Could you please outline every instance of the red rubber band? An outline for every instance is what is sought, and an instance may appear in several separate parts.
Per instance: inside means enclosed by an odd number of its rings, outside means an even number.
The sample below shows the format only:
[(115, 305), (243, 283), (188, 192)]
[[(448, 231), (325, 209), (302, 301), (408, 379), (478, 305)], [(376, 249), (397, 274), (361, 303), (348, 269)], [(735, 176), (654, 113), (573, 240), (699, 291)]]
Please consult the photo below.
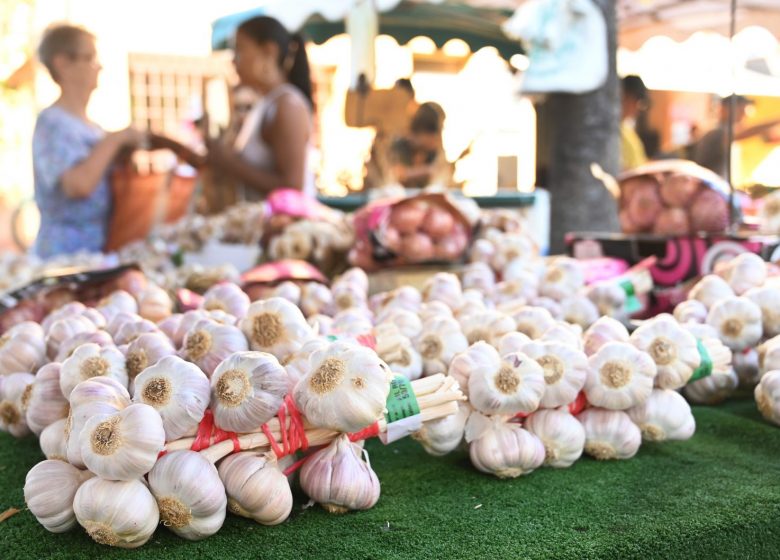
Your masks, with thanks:
[(580, 391), (574, 401), (568, 405), (568, 410), (572, 415), (576, 415), (583, 411), (587, 406), (587, 399), (584, 391)]
[(207, 409), (203, 418), (199, 424), (196, 436), (191, 446), (191, 450), (196, 451), (200, 451), (209, 447), (211, 443), (211, 438), (213, 430), (213, 415), (211, 410)]
[(357, 432), (352, 433), (348, 434), (350, 441), (354, 442), (379, 436), (379, 425), (377, 421), (374, 424)]
[(228, 439), (232, 440), (233, 446), (233, 451), (237, 452), (241, 451), (240, 443), (237, 435), (235, 432), (231, 432), (225, 431), (215, 426), (214, 429), (214, 444), (219, 443)]
[(278, 458), (284, 455), (281, 449), (278, 445), (269, 428), (266, 423), (261, 426), (262, 430), (268, 440), (270, 444), (272, 449)]
[(301, 450), (304, 451), (308, 450), (309, 444), (304, 427), (303, 418), (300, 412), (297, 408), (291, 396), (287, 395), (285, 398), (285, 404), (290, 415), (291, 419), (291, 427), (295, 427), (295, 433), (297, 434), (296, 447)]
[(162, 457), (167, 454), (167, 450), (164, 449), (158, 453), (158, 460)]

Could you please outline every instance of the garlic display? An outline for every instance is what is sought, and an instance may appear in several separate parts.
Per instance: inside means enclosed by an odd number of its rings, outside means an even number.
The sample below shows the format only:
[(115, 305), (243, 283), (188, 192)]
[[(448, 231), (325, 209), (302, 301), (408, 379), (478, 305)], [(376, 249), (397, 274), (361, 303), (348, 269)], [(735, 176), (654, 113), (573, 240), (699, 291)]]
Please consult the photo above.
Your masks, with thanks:
[(479, 436), (469, 441), (469, 453), (472, 464), (480, 471), (502, 478), (512, 478), (528, 474), (543, 464), (545, 459), (545, 447), (540, 439), (517, 424), (507, 422), (505, 418), (500, 416), (485, 417), (476, 412), (469, 417), (469, 423), (480, 421), (486, 424), (485, 428), (481, 429)]
[(82, 316), (71, 316), (58, 320), (52, 324), (46, 337), (46, 350), (48, 357), (52, 359), (56, 357), (61, 343), (79, 333), (86, 332), (94, 332), (98, 329), (90, 320)]
[(423, 358), (424, 375), (431, 375), (446, 372), (450, 363), (456, 354), (465, 350), (469, 346), (466, 338), (461, 331), (459, 323), (454, 318), (444, 317), (434, 317), (424, 321), (421, 333), (414, 341), (414, 346)]
[(756, 386), (754, 392), (755, 399), (759, 410), (765, 419), (776, 424), (780, 425), (780, 370), (772, 370), (764, 374), (759, 382)]
[(248, 351), (234, 353), (218, 365), (211, 378), (211, 406), (217, 426), (225, 430), (237, 432), (248, 432), (256, 429), (276, 415), (288, 388), (287, 374), (275, 356), (268, 353)]
[(221, 362), (237, 352), (242, 352), (248, 349), (247, 341), (242, 332), (238, 327), (223, 325), (211, 320), (202, 320), (195, 324), (185, 336), (180, 354), (183, 358), (194, 363), (210, 376)]
[(707, 323), (716, 329), (721, 340), (733, 351), (740, 351), (757, 345), (762, 335), (762, 315), (761, 308), (746, 297), (731, 297), (719, 301), (711, 306), (707, 318)]
[(102, 347), (94, 343), (87, 343), (76, 348), (71, 356), (62, 363), (60, 374), (60, 387), (64, 396), (68, 398), (74, 387), (84, 380), (101, 376), (109, 377), (116, 380), (120, 384), (126, 387), (128, 383), (128, 377), (125, 364), (125, 357), (116, 347), (110, 346)]
[(718, 374), (714, 373), (711, 375), (689, 383), (684, 387), (683, 392), (686, 398), (690, 401), (697, 404), (715, 405), (722, 402), (734, 393), (739, 383), (737, 375), (733, 370), (728, 370), (727, 372)]
[(706, 306), (701, 302), (695, 299), (689, 299), (689, 300), (682, 302), (675, 307), (673, 314), (674, 318), (680, 323), (705, 323), (707, 318), (708, 310)]
[(298, 350), (313, 334), (300, 309), (285, 299), (279, 298), (270, 299), (253, 302), (248, 309), (246, 317), (241, 321), (240, 327), (249, 342), (251, 350), (267, 352), (274, 355), (280, 360), (284, 360), (291, 354)]
[(129, 481), (140, 477), (147, 473), (154, 465), (165, 444), (165, 433), (162, 419), (155, 409), (145, 404), (132, 404), (114, 414), (98, 414), (88, 419), (79, 435), (79, 443), (82, 460), (89, 470), (104, 479)]
[(538, 307), (523, 306), (511, 314), (516, 323), (516, 330), (528, 336), (532, 339), (538, 339), (549, 329), (555, 325), (556, 321), (546, 309)]
[(317, 426), (344, 432), (356, 432), (374, 423), (384, 411), (390, 382), (393, 376), (388, 366), (370, 349), (345, 342), (337, 342), (316, 350), (311, 354), (308, 372), (300, 379), (293, 392), (295, 404), (311, 423)]
[(434, 456), (442, 456), (455, 450), (463, 440), (465, 426), (472, 409), (467, 403), (461, 402), (458, 407), (458, 412), (442, 418), (422, 423), (422, 427), (411, 436), (420, 442), (427, 453)]
[(609, 410), (601, 408), (589, 408), (578, 414), (577, 418), (585, 430), (585, 453), (599, 460), (624, 459), (629, 459), (635, 455), (640, 447), (642, 438), (640, 430), (631, 420), (626, 412), (618, 410)]
[(228, 496), (227, 506), (230, 512), (240, 516), (249, 518), (263, 525), (276, 525), (286, 520), (289, 516), (293, 506), (293, 498), (288, 479), (281, 471), (273, 454), (259, 454), (251, 452), (241, 452), (229, 456), (221, 462), (218, 471)]
[(58, 420), (66, 418), (69, 410), (69, 403), (62, 393), (60, 386), (60, 363), (52, 362), (41, 367), (36, 374), (34, 383), (28, 385), (22, 397), (22, 403), (25, 410), (26, 423), (32, 432), (38, 437), (44, 428)]
[(592, 405), (613, 410), (623, 410), (642, 403), (651, 393), (656, 372), (656, 366), (651, 357), (630, 344), (618, 342), (609, 342), (601, 347), (589, 360), (588, 374), (584, 389), (588, 400)]
[(137, 321), (130, 321), (123, 323), (116, 333), (113, 337), (115, 342), (119, 346), (129, 344), (141, 335), (147, 333), (160, 332), (155, 323), (145, 319), (142, 319)]
[(46, 347), (43, 330), (40, 325), (31, 321), (26, 321), (13, 326), (0, 337), (0, 376), (22, 372), (35, 372), (46, 359)]
[(61, 343), (59, 349), (54, 361), (59, 362), (64, 362), (67, 358), (71, 357), (76, 348), (86, 343), (95, 343), (102, 347), (110, 346), (114, 345), (113, 340), (107, 332), (103, 330), (99, 330), (94, 332), (85, 332), (79, 333)]
[(198, 367), (176, 356), (171, 355), (162, 358), (152, 366), (147, 368), (136, 378), (133, 401), (153, 407), (161, 416), (167, 441), (173, 441), (196, 429), (203, 417), (210, 400), (210, 386), (209, 379)]
[(541, 366), (545, 385), (544, 392), (540, 402), (541, 408), (554, 408), (566, 405), (574, 401), (584, 385), (588, 374), (588, 358), (583, 352), (566, 344), (555, 342), (532, 342), (522, 347), (522, 352)]
[(694, 285), (687, 298), (699, 301), (709, 309), (719, 301), (725, 299), (733, 297), (734, 293), (732, 289), (726, 281), (718, 275), (710, 274), (705, 276), (698, 282)]
[(557, 468), (566, 468), (570, 466), (580, 458), (583, 452), (585, 443), (585, 431), (581, 423), (565, 409), (542, 409), (531, 414), (524, 422), (524, 428), (541, 440), (545, 449), (545, 456), (544, 465)]
[(462, 288), (459, 278), (453, 274), (441, 272), (437, 273), (426, 281), (421, 291), (424, 302), (440, 301), (445, 304), (451, 309), (457, 309), (460, 305), (462, 301)]
[(41, 431), (39, 438), (40, 447), (46, 459), (59, 460), (67, 462), (67, 446), (65, 436), (65, 427), (67, 422), (67, 418), (62, 418), (49, 425)]
[(469, 344), (479, 341), (485, 341), (491, 344), (496, 345), (505, 334), (515, 331), (516, 324), (513, 318), (503, 313), (493, 310), (487, 310), (462, 317), (459, 322), (463, 333), (466, 337)]
[[(525, 334), (518, 332), (512, 332), (506, 334), (499, 340), (497, 348), (501, 356), (512, 353), (521, 351), (522, 347), (531, 342), (531, 339)], [(464, 387), (462, 383), (460, 387)]]
[(206, 310), (210, 311), (217, 310), (223, 311), (239, 319), (245, 317), (250, 304), (249, 296), (236, 284), (227, 282), (215, 284), (205, 292), (203, 301), (201, 307)]
[(361, 459), (362, 449), (350, 441), (346, 435), (341, 435), (325, 448), (314, 453), (304, 464), (300, 472), (300, 484), (305, 493), (330, 513), (344, 513), (351, 510), (363, 510), (372, 508), (380, 498), (380, 482), (370, 465)]
[(82, 483), (93, 476), (89, 471), (82, 471), (65, 462), (57, 460), (45, 460), (35, 465), (27, 474), (25, 479), (24, 492), (25, 501), (30, 511), (44, 528), (53, 533), (63, 533), (75, 527), (77, 523), (73, 507), (75, 495)]
[(334, 306), (333, 295), (330, 289), (326, 286), (317, 282), (308, 282), (302, 286), (301, 290), (300, 307), (306, 318), (318, 314), (331, 314), (334, 310)]
[(727, 271), (727, 280), (736, 295), (742, 295), (749, 290), (763, 285), (767, 276), (767, 269), (765, 261), (759, 256), (750, 252), (746, 252), (738, 255), (732, 259), (729, 263)]
[(753, 302), (760, 308), (762, 316), (762, 322), (763, 336), (769, 338), (780, 335), (780, 291), (772, 287), (760, 287), (753, 288), (745, 292), (744, 296)]
[(647, 441), (686, 440), (690, 438), (695, 431), (695, 421), (690, 407), (683, 397), (675, 391), (667, 389), (655, 389), (645, 402), (627, 410), (629, 417), (640, 429), (643, 439)]
[(600, 318), (600, 314), (597, 307), (591, 300), (584, 296), (575, 295), (567, 297), (561, 300), (560, 304), (561, 306), (563, 319), (567, 322), (578, 325), (586, 329)]
[(407, 337), (402, 334), (394, 324), (390, 323), (378, 324), (374, 331), (376, 342), (375, 350), (378, 355), (390, 368), (393, 373), (400, 374), (411, 380), (417, 379), (422, 375), (423, 367), (422, 358)]
[(567, 257), (555, 257), (550, 261), (545, 275), (543, 279), (540, 283), (540, 295), (548, 297), (560, 301), (569, 296), (578, 293), (584, 286), (584, 277), (582, 272), (580, 263), (574, 259)]
[(13, 373), (0, 378), (0, 424), (0, 431), (5, 431), (18, 438), (24, 437), (31, 432), (26, 422), (24, 407), (24, 397), (30, 393), (28, 388), (34, 383), (35, 377), (28, 373)]
[(475, 409), (485, 414), (503, 414), (530, 413), (538, 408), (545, 389), (544, 371), (538, 363), (523, 353), (518, 352), (500, 356), (492, 346), (486, 345), (480, 348), (484, 362), (472, 371), (468, 379), (469, 402)]
[(699, 367), (701, 359), (696, 338), (679, 324), (671, 315), (663, 314), (645, 322), (632, 333), (630, 340), (635, 347), (649, 355), (655, 363), (656, 369), (655, 386), (664, 389), (678, 389), (684, 386), (691, 377), (695, 369)]
[(227, 499), (224, 486), (217, 470), (211, 462), (199, 453), (191, 451), (173, 451), (160, 458), (149, 473), (149, 487), (157, 502), (161, 523), (177, 535), (189, 540), (200, 540), (216, 533), (222, 527), (226, 514)]
[(91, 478), (82, 484), (76, 492), (73, 504), (73, 508), (77, 521), (96, 543), (123, 548), (136, 548), (146, 543), (152, 536), (159, 522), (159, 512), (157, 503), (145, 484), (139, 480), (123, 481), (112, 481), (99, 478)]
[(378, 326), (384, 323), (390, 323), (397, 327), (401, 334), (411, 339), (416, 338), (421, 333), (423, 325), (422, 321), (418, 314), (403, 308), (393, 307), (388, 307), (376, 316), (376, 322)]
[(168, 337), (161, 333), (146, 333), (141, 335), (129, 344), (125, 355), (127, 372), (129, 381), (129, 388), (131, 393), (136, 377), (148, 367), (155, 365), (158, 361), (167, 356), (174, 356), (176, 352)]

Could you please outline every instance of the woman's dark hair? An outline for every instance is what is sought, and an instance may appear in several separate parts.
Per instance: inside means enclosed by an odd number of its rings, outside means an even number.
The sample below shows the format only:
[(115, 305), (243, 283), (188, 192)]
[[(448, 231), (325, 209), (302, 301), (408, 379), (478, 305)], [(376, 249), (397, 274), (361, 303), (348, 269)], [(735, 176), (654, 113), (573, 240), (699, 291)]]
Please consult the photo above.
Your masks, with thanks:
[(439, 104), (432, 102), (426, 102), (419, 106), (411, 122), (410, 128), (413, 133), (427, 133), (436, 134), (441, 132), (445, 115), (443, 110)]
[(290, 34), (280, 22), (273, 18), (266, 16), (258, 16), (245, 21), (239, 26), (237, 31), (259, 44), (270, 42), (277, 44), (279, 48), (279, 58), (277, 63), (287, 76), (289, 82), (297, 87), (313, 107), (312, 87), (308, 60), (303, 39), (300, 34)]
[(72, 56), (76, 55), (81, 38), (94, 39), (94, 35), (84, 28), (79, 26), (64, 24), (57, 24), (50, 27), (45, 31), (38, 49), (38, 57), (41, 62), (46, 68), (55, 82), (58, 80), (53, 63), (55, 57), (62, 54)]

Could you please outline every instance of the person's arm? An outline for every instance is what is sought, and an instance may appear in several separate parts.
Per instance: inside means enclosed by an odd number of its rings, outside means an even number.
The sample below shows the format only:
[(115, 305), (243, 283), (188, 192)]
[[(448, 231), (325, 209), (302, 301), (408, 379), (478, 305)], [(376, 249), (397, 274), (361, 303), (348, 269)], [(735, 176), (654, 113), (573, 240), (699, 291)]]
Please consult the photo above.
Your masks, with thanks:
[[(769, 134), (775, 132), (771, 130), (780, 125), (780, 119), (776, 119), (774, 120), (740, 129), (734, 131), (734, 140), (737, 141), (764, 134)], [(769, 141), (776, 141), (780, 139), (780, 134), (774, 133), (769, 136), (775, 139)]]
[(205, 165), (206, 157), (196, 152), (187, 146), (177, 141), (165, 136), (156, 134), (149, 134), (150, 149), (167, 149), (172, 151), (177, 157), (193, 167), (198, 168)]

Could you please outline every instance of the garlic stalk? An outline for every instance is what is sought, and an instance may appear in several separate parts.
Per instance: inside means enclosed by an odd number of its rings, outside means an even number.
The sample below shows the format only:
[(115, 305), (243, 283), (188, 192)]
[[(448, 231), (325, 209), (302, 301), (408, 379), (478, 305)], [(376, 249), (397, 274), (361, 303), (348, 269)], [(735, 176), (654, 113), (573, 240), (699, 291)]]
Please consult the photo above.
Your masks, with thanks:
[(446, 317), (430, 318), (424, 322), (422, 331), (414, 342), (415, 348), (423, 358), (423, 367), (425, 376), (447, 371), (450, 363), (456, 354), (465, 350), (468, 346), (468, 341), (462, 332), (459, 324), (455, 319)]
[(467, 403), (462, 402), (458, 404), (458, 413), (423, 423), (422, 427), (412, 435), (413, 439), (419, 441), (427, 453), (434, 456), (442, 456), (455, 450), (463, 440), (464, 436), (465, 426), (472, 409)]
[(485, 417), (476, 412), (469, 417), (468, 424), (482, 423), (486, 426), (479, 430), (480, 434), (469, 442), (469, 453), (472, 464), (482, 472), (495, 475), (499, 478), (513, 478), (528, 474), (542, 465), (545, 459), (545, 448), (540, 439), (517, 424), (507, 422), (506, 418), (501, 416)]
[(63, 362), (60, 371), (60, 387), (64, 396), (68, 398), (76, 385), (85, 380), (97, 377), (108, 377), (114, 379), (121, 385), (127, 387), (128, 379), (124, 355), (114, 346), (101, 347), (94, 343), (87, 343), (78, 347), (69, 358)]
[(590, 357), (588, 374), (584, 389), (588, 400), (592, 405), (612, 410), (623, 410), (642, 403), (651, 393), (656, 372), (656, 366), (651, 357), (630, 344), (618, 342), (610, 342), (601, 347), (598, 352)]
[(734, 351), (741, 351), (757, 345), (762, 335), (762, 315), (761, 308), (746, 297), (732, 297), (719, 301), (711, 306), (707, 318), (707, 324), (715, 328), (724, 344)]
[(692, 376), (694, 371), (701, 364), (701, 358), (696, 338), (679, 324), (671, 315), (661, 314), (652, 319), (645, 322), (632, 333), (630, 340), (635, 347), (649, 355), (655, 363), (657, 373), (655, 379), (655, 386), (664, 389), (678, 389), (684, 386)]
[(248, 341), (252, 350), (267, 352), (273, 354), (280, 360), (285, 360), (291, 354), (298, 350), (313, 334), (300, 309), (285, 299), (279, 298), (270, 299), (253, 302), (248, 309), (246, 317), (241, 321), (240, 326)]
[(36, 374), (34, 383), (28, 385), (22, 397), (22, 403), (25, 410), (25, 416), (27, 425), (36, 436), (40, 435), (43, 429), (56, 421), (67, 417), (70, 405), (60, 389), (60, 364), (53, 362), (41, 367)]
[(689, 405), (681, 395), (675, 391), (667, 389), (654, 389), (650, 396), (645, 402), (627, 410), (629, 417), (640, 429), (643, 439), (647, 441), (686, 440), (690, 438), (695, 431), (695, 421)]
[(764, 374), (754, 391), (755, 399), (759, 410), (765, 419), (776, 424), (780, 425), (780, 370), (772, 370)]
[(240, 329), (234, 326), (222, 325), (210, 320), (201, 320), (185, 335), (180, 355), (185, 359), (196, 364), (207, 376), (211, 376), (219, 364), (235, 353), (247, 351), (248, 347), (246, 339)]
[(237, 318), (241, 319), (246, 316), (247, 311), (250, 305), (250, 301), (249, 296), (236, 284), (227, 282), (214, 285), (205, 292), (202, 304), (202, 308), (208, 311), (217, 310), (223, 311)]
[(29, 395), (29, 387), (35, 382), (35, 377), (27, 373), (14, 373), (0, 378), (0, 431), (8, 432), (15, 437), (20, 438), (30, 434), (30, 429), (26, 422), (23, 403), (25, 395)]
[(0, 337), (0, 376), (14, 373), (35, 371), (46, 361), (46, 347), (43, 330), (40, 325), (31, 321), (26, 321), (13, 326)]
[(585, 441), (585, 432), (581, 423), (565, 409), (542, 409), (531, 414), (524, 422), (525, 429), (540, 439), (545, 448), (545, 456), (544, 465), (557, 468), (567, 468), (579, 459), (583, 453)]
[(423, 367), (422, 358), (412, 345), (411, 341), (405, 336), (401, 334), (393, 323), (385, 323), (377, 326), (374, 332), (376, 340), (376, 353), (390, 368), (393, 373), (400, 374), (410, 380), (418, 379), (422, 375)]
[(276, 525), (286, 520), (289, 516), (293, 506), (293, 498), (289, 482), (278, 466), (274, 453), (261, 454), (250, 452), (241, 452), (229, 456), (221, 462), (218, 471), (228, 496), (227, 506), (230, 512), (240, 516), (249, 518), (263, 525)]
[(584, 428), (586, 437), (584, 449), (585, 453), (598, 460), (629, 459), (635, 455), (640, 447), (642, 438), (640, 430), (631, 420), (626, 412), (618, 410), (609, 410), (601, 408), (588, 408), (579, 414), (577, 418)]
[(65, 462), (57, 460), (45, 460), (35, 465), (26, 475), (24, 489), (24, 495), (27, 506), (40, 524), (49, 531), (55, 533), (63, 533), (75, 527), (77, 523), (73, 507), (75, 495), (82, 483), (95, 475), (87, 471), (82, 471)]
[(522, 352), (540, 365), (542, 369), (545, 385), (544, 392), (540, 402), (541, 408), (555, 408), (566, 405), (574, 401), (584, 385), (588, 374), (588, 357), (581, 351), (568, 345), (555, 342), (532, 342), (522, 347)]

